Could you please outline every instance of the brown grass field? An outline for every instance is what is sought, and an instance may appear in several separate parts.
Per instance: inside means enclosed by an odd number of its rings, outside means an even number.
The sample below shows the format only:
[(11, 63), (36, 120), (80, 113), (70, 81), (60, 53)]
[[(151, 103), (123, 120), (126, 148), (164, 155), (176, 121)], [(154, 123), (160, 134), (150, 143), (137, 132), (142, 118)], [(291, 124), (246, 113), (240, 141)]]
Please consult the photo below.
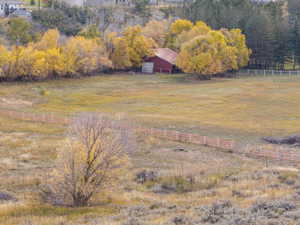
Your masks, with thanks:
[[(53, 167), (57, 148), (63, 139), (66, 128), (55, 125), (19, 121), (0, 117), (0, 191), (15, 196), (16, 201), (0, 201), (0, 225), (81, 225), (85, 224), (98, 225), (136, 225), (130, 219), (137, 219), (141, 225), (162, 225), (213, 224), (204, 221), (199, 213), (199, 207), (208, 206), (221, 200), (228, 200), (240, 210), (251, 208), (258, 200), (273, 203), (280, 200), (296, 205), (296, 209), (286, 213), (282, 211), (276, 220), (282, 224), (300, 224), (299, 220), (289, 214), (299, 214), (300, 196), (300, 186), (298, 165), (254, 159), (206, 147), (165, 141), (149, 137), (138, 137), (138, 149), (131, 159), (132, 165), (128, 175), (118, 187), (104, 191), (101, 195), (94, 197), (91, 207), (79, 208), (56, 207), (43, 203), (38, 194), (41, 177)], [(163, 127), (200, 133), (256, 141), (263, 135), (282, 135), (296, 133), (300, 123), (300, 113), (299, 98), (300, 78), (279, 78), (269, 77), (261, 78), (217, 79), (203, 82), (187, 78), (183, 75), (165, 75), (151, 76), (129, 75), (107, 75), (90, 78), (30, 83), (3, 83), (0, 92), (0, 107), (35, 112), (51, 112), (67, 115), (82, 111), (93, 111), (109, 113), (124, 113), (138, 122), (150, 126)], [(134, 180), (135, 174), (145, 169), (157, 172), (159, 180), (138, 185)], [(175, 180), (178, 184), (177, 189), (167, 193), (158, 192), (161, 185), (168, 185)], [(179, 223), (173, 221), (179, 216), (186, 217), (193, 222)], [(186, 180), (192, 176), (195, 181), (192, 188)], [(219, 221), (214, 224), (235, 224), (230, 222)], [(262, 221), (254, 224), (261, 225), (266, 224)], [(192, 191), (181, 191), (189, 187)]]

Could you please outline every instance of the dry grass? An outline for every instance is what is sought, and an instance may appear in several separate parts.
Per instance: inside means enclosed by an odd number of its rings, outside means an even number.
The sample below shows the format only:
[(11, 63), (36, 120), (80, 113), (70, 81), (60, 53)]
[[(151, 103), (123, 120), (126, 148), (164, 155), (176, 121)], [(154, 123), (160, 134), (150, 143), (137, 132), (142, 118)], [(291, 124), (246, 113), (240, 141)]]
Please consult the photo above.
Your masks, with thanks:
[[(0, 191), (10, 193), (18, 199), (17, 203), (0, 202), (0, 224), (8, 225), (27, 224), (49, 225), (76, 224), (121, 224), (128, 219), (127, 209), (133, 206), (142, 205), (149, 208), (153, 205), (162, 204), (167, 206), (178, 205), (178, 211), (162, 211), (145, 217), (146, 224), (163, 224), (179, 214), (192, 215), (193, 213), (188, 207), (196, 207), (210, 204), (219, 200), (230, 200), (241, 208), (250, 207), (255, 201), (264, 199), (273, 200), (293, 196), (298, 191), (299, 179), (297, 168), (291, 168), (270, 161), (267, 169), (264, 161), (218, 151), (211, 148), (164, 141), (148, 137), (138, 137), (140, 149), (132, 157), (131, 178), (120, 186), (118, 190), (111, 190), (95, 198), (92, 207), (75, 209), (71, 208), (54, 207), (41, 203), (37, 194), (40, 177), (51, 168), (56, 157), (56, 148), (63, 137), (66, 128), (53, 125), (12, 120), (0, 117)], [(72, 80), (51, 81), (39, 83), (15, 83), (3, 84), (0, 93), (1, 98), (20, 99), (33, 102), (33, 107), (20, 106), (19, 109), (30, 111), (55, 112), (61, 114), (69, 114), (79, 111), (95, 111), (113, 113), (123, 112), (150, 126), (160, 126), (199, 132), (208, 135), (218, 135), (244, 139), (255, 139), (263, 135), (282, 135), (296, 132), (300, 124), (298, 100), (300, 96), (300, 79), (276, 78), (252, 78), (215, 80), (202, 82), (186, 80), (183, 75), (135, 76), (123, 75), (114, 75)], [(134, 174), (144, 169), (157, 171), (161, 180), (176, 176), (186, 177), (191, 175), (196, 178), (198, 185), (193, 192), (161, 194), (152, 192), (151, 185), (136, 184), (133, 180)], [(291, 200), (299, 204), (300, 200), (296, 198)], [(43, 90), (47, 91), (47, 95), (41, 94)], [(181, 148), (187, 151), (174, 151)], [(6, 106), (0, 102), (0, 107)]]
[(109, 215), (116, 212), (115, 208), (108, 206), (104, 206), (80, 208), (61, 208), (44, 205), (26, 203), (23, 204), (12, 204), (0, 205), (0, 224), (11, 225), (18, 224), (33, 224), (46, 225), (61, 224), (68, 221), (80, 218), (82, 215), (89, 216), (90, 218), (94, 217), (99, 216)]
[[(110, 113), (116, 113), (123, 112), (146, 124), (153, 126), (169, 127), (184, 130), (193, 130), (205, 134), (218, 135), (243, 139), (249, 139), (266, 135), (284, 135), (298, 132), (298, 128), (300, 124), (298, 99), (299, 99), (300, 78), (276, 77), (263, 77), (232, 79), (218, 79), (204, 82), (195, 80), (186, 79), (184, 75), (158, 75), (154, 76), (138, 75), (108, 75), (79, 79), (71, 79), (33, 83), (15, 83), (3, 84), (0, 94), (2, 98), (22, 99), (33, 103), (33, 107), (27, 107), (27, 110), (33, 111), (54, 112), (64, 114), (68, 114), (81, 111), (96, 111)], [(46, 91), (47, 95), (41, 94)]]
[[(249, 207), (259, 199), (278, 199), (292, 195), (295, 191), (294, 187), (285, 184), (286, 180), (298, 180), (298, 171), (294, 168), (290, 169), (271, 163), (269, 168), (265, 168), (265, 163), (262, 161), (222, 152), (209, 148), (164, 141), (153, 138), (139, 137), (140, 150), (132, 156), (132, 162), (131, 177), (116, 190), (111, 190), (96, 196), (91, 207), (83, 208), (71, 208), (55, 207), (43, 204), (38, 197), (37, 193), (41, 175), (51, 168), (56, 155), (55, 146), (61, 139), (56, 136), (61, 133), (44, 134), (45, 126), (42, 133), (36, 132), (16, 132), (2, 133), (2, 137), (8, 140), (16, 139), (18, 144), (13, 146), (10, 140), (0, 150), (1, 160), (6, 159), (6, 163), (1, 170), (0, 175), (1, 181), (0, 190), (11, 194), (19, 200), (15, 203), (0, 203), (0, 224), (10, 225), (25, 224), (53, 225), (64, 224), (121, 224), (128, 219), (126, 209), (135, 206), (142, 205), (146, 208), (158, 204), (163, 204), (167, 206), (177, 205), (178, 210), (167, 212), (162, 211), (156, 214), (145, 217), (147, 224), (163, 224), (179, 213), (186, 215), (194, 213), (187, 207), (197, 207), (214, 203), (219, 200), (230, 200), (235, 204), (243, 208)], [(162, 194), (154, 193), (150, 187), (133, 182), (134, 174), (144, 169), (156, 171), (162, 179), (172, 176), (186, 176), (193, 175), (201, 185), (191, 192)], [(270, 188), (269, 184), (279, 184), (278, 188)], [(185, 152), (174, 151), (179, 148), (185, 149)], [(125, 208), (125, 213), (119, 211)], [(24, 143), (23, 147), (19, 142)], [(232, 194), (235, 192), (241, 195)]]

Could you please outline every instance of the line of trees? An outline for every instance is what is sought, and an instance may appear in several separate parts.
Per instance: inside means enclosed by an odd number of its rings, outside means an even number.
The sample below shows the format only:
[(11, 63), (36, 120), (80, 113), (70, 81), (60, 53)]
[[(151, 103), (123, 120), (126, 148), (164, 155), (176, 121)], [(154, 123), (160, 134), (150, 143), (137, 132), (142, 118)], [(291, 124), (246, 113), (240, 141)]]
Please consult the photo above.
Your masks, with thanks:
[(203, 22), (198, 22), (194, 24), (190, 21), (186, 20), (177, 20), (172, 23), (166, 20), (160, 21), (151, 21), (143, 27), (139, 26), (132, 26), (119, 33), (110, 33), (103, 35), (99, 30), (97, 25), (91, 25), (82, 30), (75, 36), (68, 37), (63, 35), (56, 29), (50, 29), (42, 35), (34, 35), (35, 38), (28, 38), (28, 32), (23, 31), (30, 28), (18, 19), (14, 19), (14, 23), (17, 28), (12, 31), (11, 40), (12, 45), (0, 45), (0, 78), (3, 80), (38, 80), (50, 78), (63, 77), (82, 76), (106, 71), (117, 70), (135, 70), (141, 67), (144, 59), (148, 57), (153, 56), (155, 47), (168, 47), (180, 53), (177, 62), (177, 66), (185, 72), (199, 75), (208, 78), (212, 75), (222, 73), (229, 70), (235, 70), (248, 64), (250, 52), (245, 43), (245, 37), (239, 29), (226, 30), (228, 29), (214, 30)]
[[(252, 51), (249, 67), (256, 69), (300, 69), (300, 0), (282, 0), (270, 1), (248, 0), (196, 0), (194, 1), (187, 1), (181, 6), (160, 9), (168, 16), (177, 17), (189, 20), (195, 23), (198, 21), (203, 21), (213, 29), (218, 30), (222, 28), (233, 29), (240, 29), (246, 36), (247, 45)], [(49, 2), (49, 8), (33, 12), (33, 20), (48, 29), (57, 28), (64, 34), (69, 35), (76, 35), (88, 24), (99, 22), (99, 11), (86, 7), (71, 7), (63, 3), (54, 0)], [(102, 8), (101, 14), (106, 16), (102, 19), (107, 20), (106, 26), (102, 27), (102, 31), (106, 30), (109, 24), (113, 22), (112, 19), (113, 10)], [(143, 12), (147, 21), (151, 13), (151, 9), (146, 7)]]
[(108, 58), (105, 48), (101, 41), (96, 39), (89, 39), (79, 36), (70, 38), (62, 43), (60, 35), (57, 30), (48, 30), (42, 37), (40, 41), (36, 42), (32, 42), (25, 46), (14, 46), (9, 49), (3, 46), (0, 46), (0, 75), (2, 79), (11, 80), (17, 80), (26, 79), (35, 80), (44, 79), (50, 77), (59, 77), (80, 74), (88, 74), (97, 70), (102, 70), (107, 67), (110, 67), (111, 63)]
[(194, 21), (200, 20), (205, 22), (214, 29), (219, 29), (223, 27), (230, 29), (235, 28), (239, 28), (246, 35), (248, 47), (252, 50), (252, 54), (249, 66), (250, 68), (263, 69), (298, 69), (300, 64), (300, 0), (281, 0), (264, 2), (251, 0), (196, 0), (182, 7), (180, 11), (182, 17)]
[(62, 36), (57, 29), (51, 29), (44, 33), (38, 41), (29, 43), (25, 45), (14, 45), (10, 46), (0, 45), (0, 78), (3, 80), (39, 80), (49, 78), (63, 77), (82, 76), (100, 72), (108, 71), (112, 69), (127, 69), (140, 67), (144, 58), (153, 54), (153, 50), (156, 46), (155, 41), (141, 34), (143, 29), (139, 26), (130, 27), (124, 30), (121, 34), (111, 33), (101, 38), (96, 26), (92, 25), (85, 30), (81, 32), (77, 36), (71, 37)]

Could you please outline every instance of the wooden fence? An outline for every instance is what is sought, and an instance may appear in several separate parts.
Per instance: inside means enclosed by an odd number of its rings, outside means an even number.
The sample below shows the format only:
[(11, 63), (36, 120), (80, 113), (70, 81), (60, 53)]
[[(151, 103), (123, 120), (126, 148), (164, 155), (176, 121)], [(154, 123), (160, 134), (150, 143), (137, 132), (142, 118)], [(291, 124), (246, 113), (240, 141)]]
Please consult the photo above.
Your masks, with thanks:
[[(140, 127), (134, 127), (135, 130), (140, 133), (146, 135), (150, 135), (159, 138), (180, 142), (195, 144), (203, 145), (229, 150), (233, 149), (236, 143), (232, 140), (223, 139), (219, 138), (212, 138), (195, 134), (190, 133), (186, 133), (165, 129), (160, 129)], [(25, 121), (30, 121), (48, 123), (53, 124), (68, 125), (72, 119), (67, 117), (58, 116), (52, 113), (36, 113), (22, 112), (10, 110), (0, 110), (0, 115), (8, 117), (13, 119), (17, 119)], [(116, 129), (124, 129), (126, 125), (121, 125)], [(117, 128), (112, 122), (111, 127)]]
[[(214, 138), (200, 135), (192, 133), (186, 133), (172, 130), (140, 127), (133, 127), (138, 133), (172, 141), (201, 145), (212, 147), (229, 151), (240, 154), (246, 155), (252, 157), (260, 157), (268, 159), (272, 159), (281, 161), (300, 162), (300, 152), (295, 149), (279, 147), (273, 145), (265, 146), (259, 146), (249, 145), (243, 148), (236, 147), (236, 143), (234, 140), (219, 138), (218, 137)], [(58, 116), (52, 113), (36, 113), (22, 112), (10, 110), (4, 110), (0, 109), (0, 116), (4, 116), (13, 119), (17, 119), (25, 121), (30, 121), (54, 124), (66, 125), (70, 124), (72, 117), (66, 117)], [(117, 129), (124, 129), (126, 125), (122, 125), (115, 126), (112, 120), (111, 126)]]

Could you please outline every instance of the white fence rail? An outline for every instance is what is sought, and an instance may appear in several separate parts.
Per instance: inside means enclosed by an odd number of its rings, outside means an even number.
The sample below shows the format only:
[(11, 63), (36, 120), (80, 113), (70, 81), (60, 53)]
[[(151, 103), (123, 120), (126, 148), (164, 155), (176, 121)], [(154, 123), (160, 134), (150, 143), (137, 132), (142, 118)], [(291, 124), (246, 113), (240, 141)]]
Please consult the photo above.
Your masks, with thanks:
[(292, 71), (274, 70), (261, 70), (245, 69), (246, 70), (241, 70), (238, 72), (238, 76), (300, 76), (300, 71)]

